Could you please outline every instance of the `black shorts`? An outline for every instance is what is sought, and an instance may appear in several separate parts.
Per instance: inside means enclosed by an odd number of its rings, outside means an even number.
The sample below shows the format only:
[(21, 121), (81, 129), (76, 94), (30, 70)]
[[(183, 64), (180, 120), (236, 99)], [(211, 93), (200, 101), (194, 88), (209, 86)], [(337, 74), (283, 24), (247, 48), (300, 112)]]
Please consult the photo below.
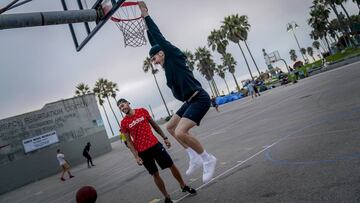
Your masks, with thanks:
[(191, 100), (184, 103), (176, 113), (179, 117), (183, 118), (187, 118), (193, 121), (198, 125), (200, 125), (200, 122), (207, 112), (209, 110), (211, 102), (210, 98), (208, 94), (205, 90), (201, 89), (200, 89), (196, 96), (191, 99)]
[(138, 153), (139, 157), (143, 160), (143, 164), (144, 166), (151, 175), (155, 174), (158, 170), (157, 165), (156, 167), (155, 160), (161, 169), (170, 168), (173, 164), (173, 162), (170, 156), (167, 152), (166, 150), (161, 143), (157, 143), (157, 144), (150, 148), (144, 151)]

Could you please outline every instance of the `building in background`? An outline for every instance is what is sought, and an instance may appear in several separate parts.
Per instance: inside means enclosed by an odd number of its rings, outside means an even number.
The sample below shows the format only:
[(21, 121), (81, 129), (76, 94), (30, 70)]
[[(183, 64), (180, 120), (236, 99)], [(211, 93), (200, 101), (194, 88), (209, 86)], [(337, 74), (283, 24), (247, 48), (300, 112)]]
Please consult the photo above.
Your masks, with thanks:
[(94, 94), (89, 94), (84, 96), (63, 100), (47, 104), (39, 110), (0, 120), (0, 194), (7, 192), (26, 184), (49, 176), (59, 172), (59, 166), (56, 157), (56, 150), (60, 148), (66, 154), (66, 158), (72, 166), (85, 162), (85, 160), (82, 156), (82, 151), (87, 142), (91, 142), (92, 146), (91, 151), (93, 158), (111, 151), (111, 147), (98, 107), (96, 99)]

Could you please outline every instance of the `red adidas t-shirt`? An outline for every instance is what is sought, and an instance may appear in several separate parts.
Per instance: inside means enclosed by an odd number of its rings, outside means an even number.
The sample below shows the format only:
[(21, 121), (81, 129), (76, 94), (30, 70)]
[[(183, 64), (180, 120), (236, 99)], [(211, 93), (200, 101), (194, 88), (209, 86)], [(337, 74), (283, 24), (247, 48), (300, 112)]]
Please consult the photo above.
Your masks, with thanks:
[(152, 132), (150, 123), (147, 121), (151, 118), (147, 110), (143, 108), (139, 108), (141, 109), (134, 109), (136, 113), (132, 116), (129, 116), (127, 114), (121, 122), (121, 131), (124, 133), (130, 134), (131, 137), (133, 141), (136, 151), (140, 152), (145, 150), (153, 146), (158, 143), (158, 140)]

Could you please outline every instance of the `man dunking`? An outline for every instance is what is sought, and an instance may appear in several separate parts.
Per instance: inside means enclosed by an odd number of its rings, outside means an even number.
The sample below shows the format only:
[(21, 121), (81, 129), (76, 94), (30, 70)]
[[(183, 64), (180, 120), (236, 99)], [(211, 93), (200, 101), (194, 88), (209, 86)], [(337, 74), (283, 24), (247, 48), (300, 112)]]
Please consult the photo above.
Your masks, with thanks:
[(172, 117), (167, 126), (169, 132), (187, 151), (190, 159), (189, 163), (189, 167), (185, 174), (191, 174), (197, 168), (203, 166), (203, 182), (208, 183), (212, 178), (215, 170), (216, 162), (216, 158), (205, 150), (199, 141), (189, 132), (195, 125), (199, 125), (201, 120), (209, 109), (210, 107), (210, 98), (206, 91), (202, 88), (200, 83), (195, 79), (191, 71), (186, 65), (186, 57), (179, 49), (166, 40), (155, 23), (148, 14), (148, 10), (145, 3), (141, 1), (139, 3), (139, 7), (141, 11), (141, 15), (144, 19), (147, 26), (147, 32), (149, 41), (152, 46), (149, 52), (152, 63), (162, 66), (165, 71), (167, 81), (167, 85), (172, 91), (174, 97), (184, 103), (178, 111)]

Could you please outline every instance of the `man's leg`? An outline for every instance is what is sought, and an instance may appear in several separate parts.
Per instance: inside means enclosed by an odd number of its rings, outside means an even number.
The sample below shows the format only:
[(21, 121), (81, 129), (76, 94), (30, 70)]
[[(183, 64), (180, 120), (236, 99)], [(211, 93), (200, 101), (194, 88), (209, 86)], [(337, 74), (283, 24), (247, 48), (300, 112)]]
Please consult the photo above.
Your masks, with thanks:
[(175, 133), (175, 130), (179, 123), (181, 119), (180, 115), (174, 114), (168, 123), (166, 127), (168, 132), (184, 147), (188, 154), (189, 158), (189, 166), (186, 172), (187, 175), (191, 175), (196, 169), (201, 167), (202, 165), (202, 161), (201, 156), (200, 158), (197, 152), (196, 152), (191, 148), (190, 148), (177, 137)]
[(181, 188), (184, 188), (185, 186), (184, 180), (183, 179), (179, 171), (175, 165), (174, 163), (170, 168), (171, 172), (174, 177), (178, 182), (179, 183)]
[(195, 151), (200, 155), (203, 161), (203, 182), (207, 182), (210, 181), (214, 173), (216, 164), (216, 158), (212, 155), (207, 153), (204, 149), (200, 142), (192, 135), (188, 131), (196, 125), (196, 123), (195, 122), (187, 118), (181, 118), (181, 119), (175, 131), (175, 135), (183, 142)]
[(204, 151), (204, 149), (198, 140), (193, 136), (189, 133), (189, 130), (195, 126), (197, 124), (195, 122), (187, 118), (181, 118), (175, 130), (175, 136), (180, 140), (199, 154), (202, 154)]
[(170, 168), (172, 174), (178, 182), (179, 183), (182, 190), (182, 192), (189, 192), (191, 194), (195, 194), (197, 193), (196, 190), (186, 185), (181, 175), (181, 174), (178, 169), (175, 165), (174, 163)]
[(188, 146), (175, 136), (175, 130), (181, 118), (181, 117), (176, 114), (174, 114), (169, 121), (166, 127), (168, 132), (182, 145), (185, 149), (189, 147)]
[(62, 168), (61, 178), (59, 178), (63, 181), (65, 181), (64, 177), (65, 171), (65, 170), (66, 169)]
[(75, 177), (71, 174), (70, 169), (67, 169), (67, 172), (70, 178), (71, 178)]
[(91, 166), (95, 166), (92, 161), (92, 158), (89, 154), (89, 158), (91, 165)]
[(158, 188), (161, 192), (166, 198), (170, 198), (170, 196), (167, 191), (165, 187), (165, 185), (161, 177), (160, 176), (158, 171), (156, 172), (152, 175), (155, 183), (156, 184)]

